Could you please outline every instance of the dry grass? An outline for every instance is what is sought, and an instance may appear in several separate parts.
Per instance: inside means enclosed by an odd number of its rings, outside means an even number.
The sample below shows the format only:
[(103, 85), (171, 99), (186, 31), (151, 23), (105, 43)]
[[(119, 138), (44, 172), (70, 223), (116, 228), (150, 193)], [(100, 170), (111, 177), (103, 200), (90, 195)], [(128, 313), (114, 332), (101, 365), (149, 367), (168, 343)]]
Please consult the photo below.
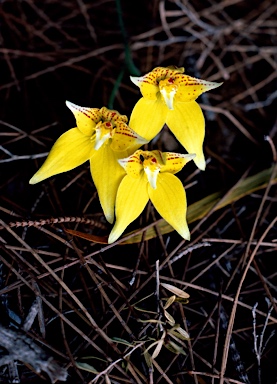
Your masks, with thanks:
[[(66, 228), (104, 236), (111, 229), (106, 226), (87, 164), (35, 186), (29, 186), (28, 181), (41, 164), (55, 140), (74, 124), (74, 118), (63, 102), (69, 100), (80, 105), (93, 107), (110, 106), (129, 116), (139, 94), (129, 80), (129, 74), (144, 73), (159, 65), (185, 66), (187, 74), (213, 81), (225, 81), (223, 86), (202, 96), (200, 100), (206, 116), (205, 152), (208, 160), (207, 170), (199, 173), (191, 163), (180, 175), (187, 188), (188, 202), (192, 204), (214, 192), (224, 190), (228, 195), (238, 181), (276, 164), (276, 105), (277, 5), (271, 1), (212, 0), (133, 2), (121, 1), (124, 30), (120, 25), (115, 1), (47, 0), (42, 2), (3, 0), (0, 5), (1, 29), (0, 33), (1, 155), (1, 218), (0, 291), (1, 327), (20, 333), (19, 339), (33, 349), (36, 344), (68, 371), (67, 383), (221, 383), (277, 383), (275, 326), (277, 322), (275, 258), (276, 254), (276, 167), (272, 168), (271, 180), (263, 188), (218, 210), (212, 208), (202, 219), (190, 224), (192, 240), (186, 243), (174, 232), (162, 235), (156, 225), (156, 237), (148, 241), (143, 240), (145, 230), (160, 220), (151, 205), (129, 229), (142, 233), (142, 242), (125, 245), (101, 245), (67, 234)], [(33, 372), (38, 365), (18, 356), (14, 348), (0, 341), (0, 382), (43, 383), (49, 379), (39, 357), (41, 373)], [(167, 310), (179, 325), (190, 334), (190, 340), (173, 339), (162, 308), (170, 294), (159, 283), (169, 283), (190, 293), (189, 303), (175, 302)], [(155, 145), (164, 150), (183, 151), (168, 131), (164, 130)], [(152, 362), (143, 353), (150, 344), (163, 338), (160, 353)], [(35, 220), (35, 225), (12, 228), (8, 222)], [(173, 342), (179, 346), (181, 354), (172, 353)], [(52, 380), (63, 378), (62, 372), (52, 374)], [(74, 217), (87, 218), (87, 223), (74, 221)], [(67, 223), (57, 217), (73, 217)]]

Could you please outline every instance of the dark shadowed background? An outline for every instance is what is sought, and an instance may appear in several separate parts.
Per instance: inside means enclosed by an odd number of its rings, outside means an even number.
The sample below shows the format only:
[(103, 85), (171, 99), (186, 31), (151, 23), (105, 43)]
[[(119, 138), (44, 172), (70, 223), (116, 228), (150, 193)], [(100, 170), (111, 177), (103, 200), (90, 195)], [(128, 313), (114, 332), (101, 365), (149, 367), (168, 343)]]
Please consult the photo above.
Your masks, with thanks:
[[(276, 357), (276, 273), (275, 262), (277, 251), (275, 218), (277, 213), (276, 182), (276, 146), (277, 6), (273, 1), (208, 0), (121, 1), (51, 0), (1, 0), (0, 5), (0, 214), (2, 225), (25, 221), (24, 227), (1, 229), (0, 280), (0, 325), (27, 338), (32, 350), (36, 344), (68, 371), (67, 383), (107, 383), (229, 383), (274, 384), (277, 380)], [(129, 116), (140, 94), (128, 76), (148, 73), (155, 67), (168, 65), (184, 67), (188, 75), (211, 81), (224, 82), (223, 86), (198, 97), (206, 118), (206, 135), (204, 149), (208, 168), (202, 173), (189, 163), (179, 175), (186, 188), (189, 206), (216, 192), (231, 194), (236, 183), (252, 175), (255, 187), (244, 189), (238, 199), (218, 210), (204, 212), (201, 221), (195, 219), (189, 225), (192, 235), (191, 242), (185, 242), (174, 232), (162, 234), (158, 226), (152, 239), (126, 245), (107, 246), (68, 235), (66, 228), (101, 236), (108, 234), (110, 229), (104, 219), (87, 164), (31, 187), (28, 182), (44, 160), (56, 139), (67, 130), (75, 126), (75, 119), (65, 104), (66, 100), (87, 107), (109, 107)], [(174, 339), (168, 332), (161, 351), (152, 363), (142, 354), (148, 346), (162, 337), (159, 321), (167, 322), (157, 301), (157, 284), (164, 281), (190, 293), (189, 304), (175, 302), (168, 310), (178, 324), (190, 334), (190, 340)], [(0, 343), (0, 382), (42, 383), (50, 381), (48, 369), (35, 373), (36, 365)], [(147, 147), (167, 151), (184, 152), (166, 126), (155, 142)], [(150, 204), (140, 218), (125, 231), (143, 229), (160, 218)], [(53, 223), (57, 217), (89, 218), (96, 224)], [(30, 221), (50, 219), (51, 225), (29, 227)], [(160, 286), (160, 300), (173, 294)], [(38, 314), (25, 326), (31, 307)], [(266, 181), (261, 181), (259, 171), (268, 170)], [(258, 336), (255, 350), (253, 328)], [(167, 333), (172, 327), (162, 324)], [(203, 206), (199, 203), (199, 220)], [(53, 381), (60, 377), (54, 372)]]

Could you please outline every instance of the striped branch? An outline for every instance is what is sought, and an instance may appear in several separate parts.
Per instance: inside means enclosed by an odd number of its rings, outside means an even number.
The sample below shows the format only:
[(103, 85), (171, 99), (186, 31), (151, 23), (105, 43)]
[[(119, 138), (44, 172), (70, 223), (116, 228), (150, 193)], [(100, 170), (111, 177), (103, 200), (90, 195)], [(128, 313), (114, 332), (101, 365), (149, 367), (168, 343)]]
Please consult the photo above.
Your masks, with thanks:
[[(13, 227), (22, 227), (41, 226), (54, 224), (61, 223), (72, 223), (70, 222), (88, 224), (96, 227), (102, 229), (106, 229), (106, 226), (98, 221), (92, 219), (81, 217), (57, 217), (59, 218), (54, 218), (35, 220), (20, 221), (12, 222), (8, 223), (8, 226), (12, 228)], [(0, 226), (0, 230), (5, 228), (2, 226)]]

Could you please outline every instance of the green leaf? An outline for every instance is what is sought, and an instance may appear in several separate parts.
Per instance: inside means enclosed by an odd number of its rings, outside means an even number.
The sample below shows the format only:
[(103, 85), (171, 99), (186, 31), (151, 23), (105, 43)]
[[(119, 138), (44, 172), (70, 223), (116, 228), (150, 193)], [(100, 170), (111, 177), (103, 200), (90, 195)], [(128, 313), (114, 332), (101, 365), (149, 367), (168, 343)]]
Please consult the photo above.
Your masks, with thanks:
[(182, 328), (177, 324), (167, 332), (169, 333), (173, 336), (177, 337), (177, 338), (182, 340), (186, 340), (190, 339), (190, 337), (188, 333)]
[(133, 347), (133, 344), (132, 344), (125, 340), (117, 337), (113, 337), (110, 339), (118, 343), (123, 344), (128, 346)]
[(149, 368), (153, 366), (150, 353), (147, 351), (145, 351), (144, 354), (145, 359), (146, 363)]
[(186, 356), (186, 352), (181, 347), (175, 343), (171, 341), (168, 341), (170, 342), (166, 345), (165, 345), (167, 349), (168, 349), (172, 352), (177, 354), (181, 354)]
[(90, 372), (95, 373), (93, 374), (98, 374), (98, 371), (92, 366), (86, 363), (76, 362), (76, 366), (80, 369)]
[(145, 310), (144, 308), (141, 308), (137, 306), (133, 306), (133, 308), (137, 310), (142, 312), (156, 315), (157, 313), (157, 312)]
[(163, 305), (164, 310), (165, 310), (175, 302), (176, 296), (174, 295), (170, 297), (169, 297), (166, 302), (164, 306)]

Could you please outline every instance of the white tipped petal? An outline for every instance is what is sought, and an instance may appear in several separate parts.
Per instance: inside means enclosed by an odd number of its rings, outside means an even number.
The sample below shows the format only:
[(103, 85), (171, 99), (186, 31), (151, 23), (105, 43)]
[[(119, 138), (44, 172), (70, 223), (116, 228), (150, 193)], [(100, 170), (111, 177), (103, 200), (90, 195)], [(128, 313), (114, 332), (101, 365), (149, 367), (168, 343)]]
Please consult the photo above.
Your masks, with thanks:
[(118, 163), (124, 168), (125, 171), (126, 169), (126, 167), (129, 160), (129, 157), (126, 158), (118, 159)]
[(138, 77), (130, 76), (131, 81), (137, 86), (140, 87), (140, 86), (143, 81), (144, 77)]
[(78, 106), (75, 104), (69, 101), (64, 102), (66, 103), (66, 106), (74, 113), (77, 109), (78, 111), (79, 106)]
[(74, 115), (76, 117), (80, 112), (86, 114), (90, 114), (90, 112), (92, 108), (79, 106), (69, 101), (66, 101), (66, 105), (71, 111)]
[(87, 136), (91, 136), (94, 132), (95, 127), (97, 122), (100, 120), (100, 116), (99, 109), (97, 108), (91, 108), (79, 106), (75, 104), (68, 101), (66, 101), (66, 106), (71, 110), (74, 115), (78, 129), (85, 135)]
[(190, 154), (185, 154), (184, 153), (183, 158), (187, 159), (187, 161), (189, 161), (195, 158), (196, 156), (196, 154), (194, 153)]

